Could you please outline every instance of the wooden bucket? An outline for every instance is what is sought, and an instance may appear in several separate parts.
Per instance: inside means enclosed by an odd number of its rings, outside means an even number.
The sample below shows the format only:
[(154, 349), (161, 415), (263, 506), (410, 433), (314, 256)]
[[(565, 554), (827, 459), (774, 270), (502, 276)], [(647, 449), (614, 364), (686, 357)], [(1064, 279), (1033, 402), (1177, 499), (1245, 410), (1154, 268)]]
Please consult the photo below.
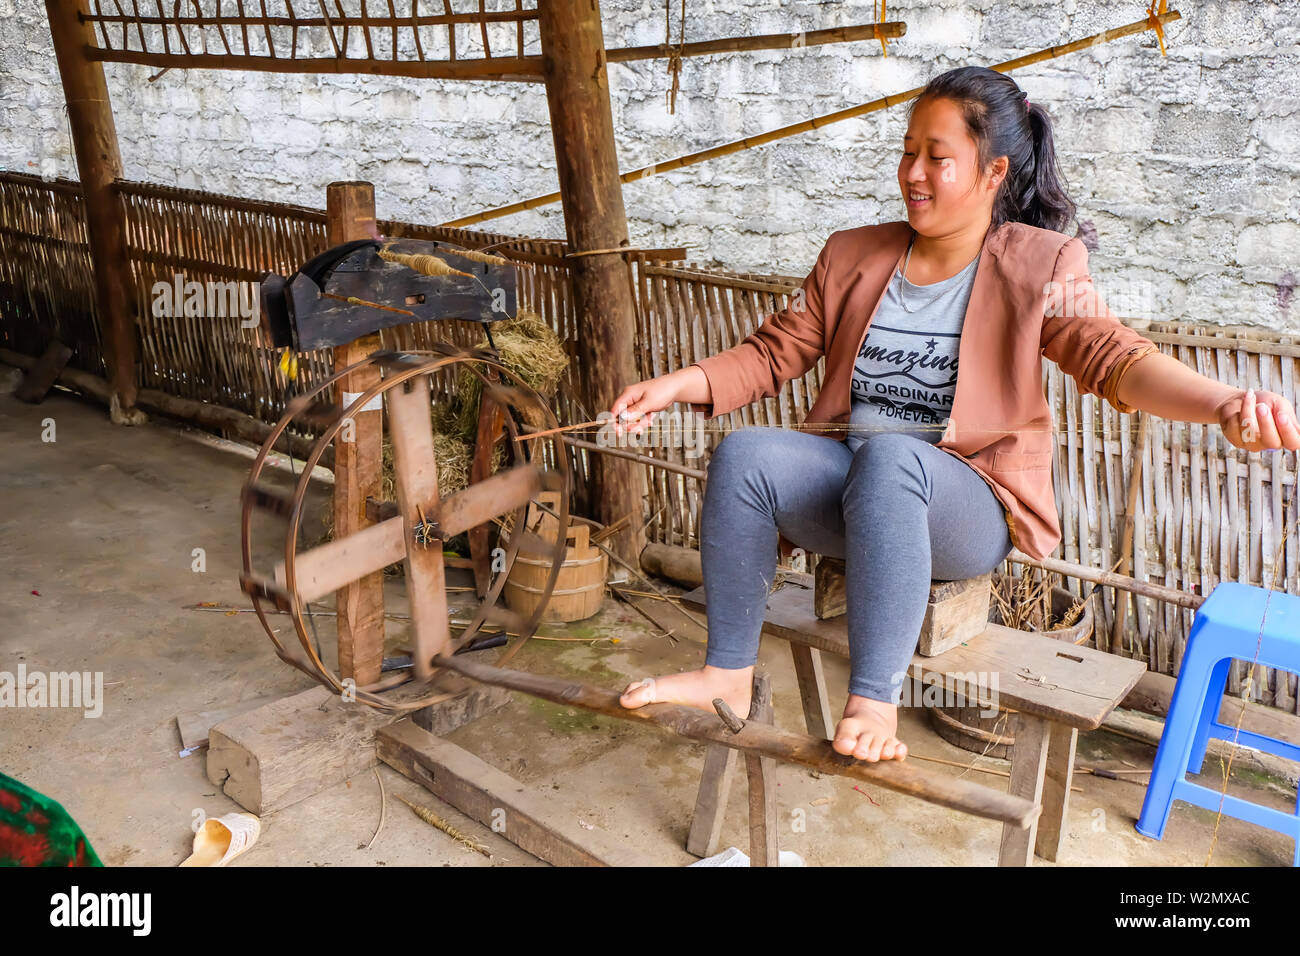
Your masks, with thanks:
[[(927, 708), (931, 726), (939, 736), (949, 743), (960, 748), (989, 756), (1010, 759), (1014, 745), (1014, 735), (1009, 711), (1001, 709), (994, 715), (986, 715), (980, 707), (939, 705)], [(1073, 626), (1039, 633), (1076, 645), (1085, 643), (1092, 637), (1094, 622), (1091, 601), (1085, 604), (1078, 621)], [(1076, 595), (1063, 588), (1055, 587), (1052, 594), (1053, 614), (1059, 618), (1077, 601)], [(994, 623), (1001, 623), (1000, 615), (993, 609), (990, 616)]]
[[(608, 555), (589, 543), (590, 527), (584, 523), (571, 523), (566, 534), (566, 556), (562, 564), (552, 593), (540, 620), (544, 622), (567, 622), (585, 619), (598, 613), (603, 604), (608, 565)], [(544, 596), (544, 588), (552, 569), (551, 560), (526, 554), (521, 550), (510, 569), (504, 587), (505, 603), (510, 610), (527, 616), (533, 613)], [(570, 521), (579, 522), (583, 520), (575, 517)]]

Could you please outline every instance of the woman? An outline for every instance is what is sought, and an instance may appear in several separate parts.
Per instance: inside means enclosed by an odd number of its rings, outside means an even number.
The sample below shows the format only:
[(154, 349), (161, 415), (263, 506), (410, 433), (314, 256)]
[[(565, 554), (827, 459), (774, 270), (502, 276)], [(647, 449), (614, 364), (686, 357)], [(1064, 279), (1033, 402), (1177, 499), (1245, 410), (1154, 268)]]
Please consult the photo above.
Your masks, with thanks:
[(933, 79), (912, 105), (897, 174), (908, 220), (834, 232), (793, 301), (742, 342), (679, 371), (629, 386), (611, 406), (618, 432), (643, 430), (656, 412), (679, 400), (712, 418), (777, 391), (826, 356), (826, 378), (802, 430), (743, 428), (726, 435), (712, 455), (701, 520), (701, 549), (709, 628), (708, 651), (703, 669), (635, 682), (621, 696), (625, 708), (668, 700), (708, 710), (720, 696), (738, 713), (747, 713), (765, 602), (775, 570), (778, 534), (809, 551), (845, 559), (851, 672), (848, 701), (832, 741), (835, 751), (869, 761), (904, 758), (908, 747), (897, 739), (897, 702), (925, 613), (930, 581), (973, 577), (995, 569), (1015, 546), (1036, 558), (1051, 553), (1061, 538), (1051, 481), (1052, 419), (1041, 385), (1041, 356), (1051, 358), (1086, 391), (1127, 412), (1140, 409), (1163, 418), (1220, 425), (1229, 441), (1244, 449), (1300, 448), (1295, 410), (1275, 393), (1243, 391), (1199, 375), (1117, 320), (1097, 295), (1088, 276), (1086, 247), (1064, 233), (1075, 212), (1060, 183), (1048, 116), (1007, 75), (968, 66)]

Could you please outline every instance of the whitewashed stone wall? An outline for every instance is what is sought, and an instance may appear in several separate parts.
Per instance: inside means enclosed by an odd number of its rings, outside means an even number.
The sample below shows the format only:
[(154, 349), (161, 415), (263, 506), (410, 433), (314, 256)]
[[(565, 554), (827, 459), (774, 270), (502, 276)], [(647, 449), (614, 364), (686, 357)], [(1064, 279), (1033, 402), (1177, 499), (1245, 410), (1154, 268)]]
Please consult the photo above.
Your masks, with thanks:
[[(1300, 0), (1177, 0), (1184, 18), (1167, 29), (1168, 57), (1161, 57), (1151, 32), (1017, 71), (1015, 78), (1055, 119), (1061, 158), (1102, 290), (1123, 315), (1148, 309), (1155, 317), (1300, 331), (1300, 305), (1293, 297), (1300, 257)], [(358, 177), (375, 182), (380, 216), (433, 223), (557, 189), (545, 96), (541, 85), (172, 71), (150, 84), (148, 68), (113, 64), (107, 67), (127, 177), (321, 207), (327, 182)], [(883, 59), (877, 42), (686, 59), (675, 116), (667, 112), (665, 62), (611, 65), (610, 77), (621, 167), (630, 169), (907, 89), (955, 65), (993, 63), (1141, 18), (1141, 2), (895, 0), (888, 17), (907, 21), (908, 32)], [(901, 107), (632, 184), (625, 189), (631, 239), (637, 246), (688, 245), (694, 258), (730, 268), (804, 275), (832, 230), (905, 217), (895, 173), (906, 111)], [(41, 0), (0, 0), (0, 168), (76, 177), (61, 93)], [(871, 3), (691, 0), (686, 40), (870, 22)], [(662, 0), (602, 0), (608, 46), (656, 43), (665, 39)], [(523, 235), (563, 236), (559, 205), (488, 222), (485, 227)]]

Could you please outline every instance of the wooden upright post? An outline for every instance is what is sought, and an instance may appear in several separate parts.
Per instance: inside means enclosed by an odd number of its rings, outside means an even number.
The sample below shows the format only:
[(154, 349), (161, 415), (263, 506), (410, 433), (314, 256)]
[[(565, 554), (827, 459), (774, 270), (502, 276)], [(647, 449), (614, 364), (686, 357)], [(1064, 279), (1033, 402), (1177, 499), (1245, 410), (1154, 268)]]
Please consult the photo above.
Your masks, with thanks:
[[(629, 244), (613, 128), (599, 3), (595, 0), (548, 0), (538, 5), (542, 57), (568, 242), (573, 252), (615, 248)], [(635, 315), (625, 260), (616, 252), (572, 258), (576, 313), (579, 317), (578, 349), (585, 387), (583, 399), (593, 416), (610, 407), (621, 390), (638, 379), (634, 356)], [(594, 454), (593, 489), (598, 519), (609, 524), (631, 512), (633, 518), (630, 530), (617, 536), (611, 546), (624, 559), (634, 563), (646, 540), (642, 526), (643, 468), (627, 459)]]
[[(354, 413), (352, 428), (344, 427), (335, 441), (334, 474), (334, 532), (336, 539), (353, 534), (372, 524), (366, 516), (366, 497), (382, 498), (382, 404), (378, 401), (375, 408)], [(336, 593), (339, 676), (353, 679), (359, 687), (375, 682), (381, 677), (384, 639), (383, 573), (379, 570), (345, 586)], [(364, 182), (334, 182), (327, 187), (327, 240), (331, 247), (375, 235), (374, 185)], [(380, 347), (379, 335), (371, 334), (333, 350), (336, 370), (357, 362)], [(380, 381), (380, 371), (371, 365), (343, 379), (338, 399), (345, 408), (355, 397)]]
[(136, 424), (144, 420), (143, 414), (134, 408), (137, 397), (137, 345), (131, 271), (126, 251), (124, 214), (112, 183), (121, 176), (121, 161), (112, 110), (102, 63), (87, 58), (86, 47), (94, 42), (93, 27), (81, 18), (88, 12), (87, 0), (46, 0), (47, 15), (58, 68), (61, 76), (86, 213), (88, 244), (93, 267), (95, 303), (101, 327), (110, 393), (111, 417), (118, 424)]

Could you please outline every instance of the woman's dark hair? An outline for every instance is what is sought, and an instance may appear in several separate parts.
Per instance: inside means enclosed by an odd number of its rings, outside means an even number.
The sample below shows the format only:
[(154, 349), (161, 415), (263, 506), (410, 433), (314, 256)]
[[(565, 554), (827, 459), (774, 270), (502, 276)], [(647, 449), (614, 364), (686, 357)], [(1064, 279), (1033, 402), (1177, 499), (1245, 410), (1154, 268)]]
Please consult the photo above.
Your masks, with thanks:
[(1028, 103), (1027, 95), (1007, 76), (989, 68), (972, 66), (951, 70), (931, 79), (911, 107), (927, 98), (951, 99), (961, 110), (969, 132), (978, 145), (980, 171), (985, 170), (995, 157), (1008, 156), (1009, 166), (992, 206), (992, 229), (1010, 220), (1064, 233), (1077, 208), (1066, 194), (1056, 159), (1050, 119), (1043, 107)]

